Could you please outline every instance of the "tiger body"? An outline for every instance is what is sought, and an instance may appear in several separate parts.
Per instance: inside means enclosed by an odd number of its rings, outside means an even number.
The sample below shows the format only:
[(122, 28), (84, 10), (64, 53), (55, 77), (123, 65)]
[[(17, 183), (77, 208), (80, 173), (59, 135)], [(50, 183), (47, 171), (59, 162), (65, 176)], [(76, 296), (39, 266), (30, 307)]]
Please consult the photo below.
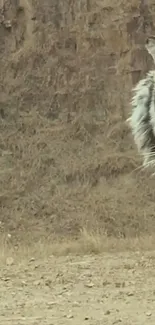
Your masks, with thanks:
[(136, 86), (133, 90), (133, 95), (131, 103), (132, 108), (132, 112), (131, 117), (127, 120), (130, 124), (135, 143), (139, 152), (143, 155), (144, 159), (144, 165), (148, 164), (155, 161), (155, 71), (150, 71), (145, 78), (139, 81)]

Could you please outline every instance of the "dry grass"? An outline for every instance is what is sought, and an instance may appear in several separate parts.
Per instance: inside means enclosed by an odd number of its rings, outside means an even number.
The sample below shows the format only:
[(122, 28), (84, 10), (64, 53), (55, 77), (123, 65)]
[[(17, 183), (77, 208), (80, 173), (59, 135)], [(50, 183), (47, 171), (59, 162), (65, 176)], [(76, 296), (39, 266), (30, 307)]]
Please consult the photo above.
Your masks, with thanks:
[(38, 259), (43, 261), (52, 256), (65, 256), (72, 255), (76, 256), (93, 255), (98, 255), (109, 252), (112, 253), (120, 252), (120, 253), (128, 251), (137, 252), (143, 252), (150, 251), (154, 250), (155, 241), (154, 236), (145, 236), (130, 238), (117, 238), (111, 237), (109, 238), (105, 235), (95, 232), (89, 232), (85, 229), (82, 229), (78, 238), (79, 239), (61, 240), (58, 237), (57, 240), (43, 238), (37, 242), (32, 244), (32, 242), (23, 242), (18, 246), (14, 246), (12, 239), (7, 234), (2, 236), (0, 243), (1, 248), (0, 259), (1, 263), (6, 264), (8, 259), (13, 258), (13, 263), (25, 263), (25, 261), (38, 260)]
[[(155, 195), (154, 181), (147, 172), (137, 170), (141, 162), (132, 145), (130, 134), (124, 123), (128, 114), (128, 103), (134, 70), (130, 59), (137, 47), (135, 39), (130, 40), (126, 27), (133, 18), (134, 1), (126, 6), (123, 0), (115, 7), (103, 2), (67, 1), (54, 5), (48, 0), (23, 1), (20, 10), (8, 1), (6, 5), (6, 18), (12, 21), (12, 32), (1, 28), (0, 60), (1, 64), (0, 87), (1, 94), (0, 108), (0, 202), (1, 234), (11, 233), (14, 243), (23, 240), (33, 242), (43, 238), (62, 238), (65, 242), (71, 238), (79, 238), (75, 243), (75, 253), (77, 246), (82, 248), (83, 252), (102, 250), (102, 237), (111, 236), (125, 238), (144, 235), (151, 236), (155, 229), (154, 208)], [(67, 243), (66, 251), (70, 251), (74, 244)], [(92, 228), (96, 233), (100, 228), (100, 236), (92, 235)], [(87, 229), (86, 235), (81, 235), (81, 229)], [(120, 12), (122, 6), (121, 18), (118, 20)], [(139, 9), (134, 8), (136, 16)]]

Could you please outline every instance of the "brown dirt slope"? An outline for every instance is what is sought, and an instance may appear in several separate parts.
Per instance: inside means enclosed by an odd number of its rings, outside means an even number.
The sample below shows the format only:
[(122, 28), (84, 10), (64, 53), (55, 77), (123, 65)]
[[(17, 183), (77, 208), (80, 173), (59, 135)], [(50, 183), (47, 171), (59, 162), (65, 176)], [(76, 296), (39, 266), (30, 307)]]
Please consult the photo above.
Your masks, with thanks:
[(133, 145), (131, 136), (124, 123), (128, 115), (130, 92), (132, 86), (153, 64), (144, 49), (143, 43), (146, 35), (154, 29), (155, 13), (154, 1), (148, 1), (149, 8), (142, 1), (130, 0), (104, 1), (96, 0), (59, 1), (55, 0), (1, 0), (0, 5), (0, 169), (0, 215), (2, 231), (21, 234), (30, 231), (40, 236), (46, 231), (46, 235), (77, 236), (82, 228), (91, 229), (100, 229), (103, 234), (123, 237), (155, 232), (154, 205), (155, 200), (154, 179), (147, 173), (137, 168), (142, 164)]

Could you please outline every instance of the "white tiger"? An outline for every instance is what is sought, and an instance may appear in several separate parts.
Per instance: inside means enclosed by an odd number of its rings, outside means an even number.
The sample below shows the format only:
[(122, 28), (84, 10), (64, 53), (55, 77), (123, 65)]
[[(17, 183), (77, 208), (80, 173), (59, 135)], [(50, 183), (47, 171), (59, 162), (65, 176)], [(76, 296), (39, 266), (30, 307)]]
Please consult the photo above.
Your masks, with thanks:
[[(132, 112), (131, 117), (128, 118), (127, 121), (130, 125), (134, 139), (136, 145), (140, 154), (142, 154), (143, 158), (143, 166), (147, 166), (152, 163), (155, 163), (155, 71), (150, 71), (142, 81), (141, 79), (133, 90), (133, 95), (131, 104), (132, 106)], [(147, 40), (145, 46), (147, 50), (151, 55), (155, 62), (155, 36), (150, 36)]]

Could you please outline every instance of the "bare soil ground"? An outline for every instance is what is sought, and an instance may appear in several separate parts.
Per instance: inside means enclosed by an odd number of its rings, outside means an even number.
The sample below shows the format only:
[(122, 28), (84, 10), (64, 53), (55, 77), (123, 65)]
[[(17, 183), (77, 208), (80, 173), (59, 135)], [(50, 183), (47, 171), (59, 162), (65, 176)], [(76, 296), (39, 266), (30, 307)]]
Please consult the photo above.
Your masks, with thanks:
[(36, 325), (40, 324), (55, 325), (74, 324), (78, 325), (83, 324), (95, 325), (104, 324), (118, 324), (133, 325), (154, 324), (155, 320), (155, 252), (133, 252), (131, 253), (114, 253), (110, 254), (106, 253), (98, 256), (78, 256), (58, 257), (50, 256), (43, 259), (38, 258), (15, 258), (13, 263), (9, 263), (9, 258), (6, 265), (6, 263), (1, 264), (0, 275), (1, 298), (0, 301), (0, 320), (1, 324), (20, 325)]

